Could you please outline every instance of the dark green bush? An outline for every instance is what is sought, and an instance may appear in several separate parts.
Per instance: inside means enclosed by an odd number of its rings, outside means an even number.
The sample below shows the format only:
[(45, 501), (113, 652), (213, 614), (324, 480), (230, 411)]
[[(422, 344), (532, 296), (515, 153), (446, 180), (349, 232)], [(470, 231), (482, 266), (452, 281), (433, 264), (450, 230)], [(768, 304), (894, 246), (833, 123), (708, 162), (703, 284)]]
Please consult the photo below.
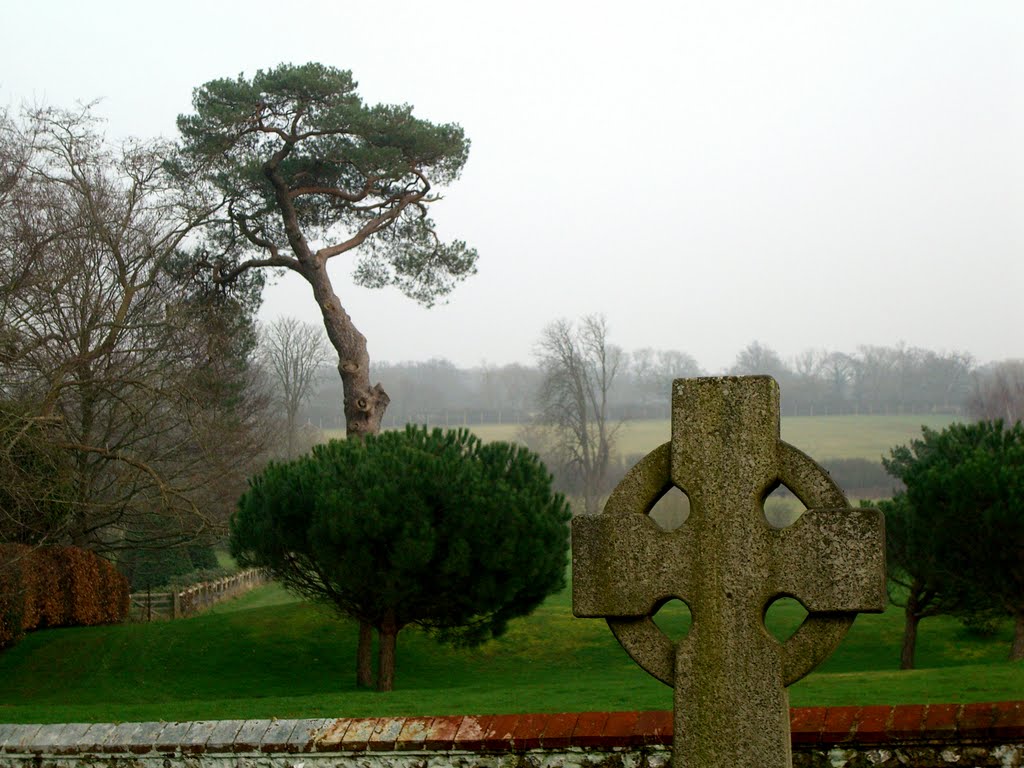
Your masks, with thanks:
[[(212, 547), (202, 544), (189, 545), (152, 549), (141, 548), (121, 552), (118, 561), (118, 569), (128, 580), (132, 590), (137, 592), (149, 589), (159, 589), (173, 585), (189, 584), (226, 575), (220, 567)], [(158, 534), (167, 537), (169, 532), (161, 529)]]
[(168, 585), (176, 578), (195, 570), (186, 549), (182, 547), (170, 547), (159, 549), (141, 549), (124, 551), (119, 557), (118, 567), (128, 580), (132, 591), (141, 591), (158, 588)]
[[(503, 633), (510, 619), (528, 614), (549, 594), (564, 587), (570, 513), (563, 497), (552, 491), (550, 474), (533, 451), (504, 443), (484, 444), (465, 430), (450, 432), (413, 428), (366, 437), (364, 441), (337, 440), (315, 447), (310, 455), (286, 464), (272, 464), (251, 482), (231, 523), (231, 551), (241, 566), (268, 567), (274, 578), (298, 593), (333, 604), (340, 611), (378, 629), (383, 643), (407, 625), (418, 625), (444, 641), (472, 645)], [(377, 684), (387, 689), (383, 667)]]
[(204, 545), (191, 545), (186, 548), (189, 559), (194, 570), (210, 571), (215, 570), (220, 568), (214, 549), (210, 546)]

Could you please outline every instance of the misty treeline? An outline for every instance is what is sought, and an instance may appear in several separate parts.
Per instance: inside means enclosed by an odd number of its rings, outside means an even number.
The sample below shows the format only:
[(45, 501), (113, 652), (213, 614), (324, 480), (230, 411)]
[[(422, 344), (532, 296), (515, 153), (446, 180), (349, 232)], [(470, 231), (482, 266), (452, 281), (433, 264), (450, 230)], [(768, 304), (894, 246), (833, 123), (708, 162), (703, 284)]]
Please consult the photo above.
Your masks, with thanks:
[[(850, 414), (966, 413), (971, 402), (992, 399), (983, 393), (992, 390), (1001, 393), (1002, 411), (1013, 410), (1014, 396), (1024, 403), (1024, 365), (1016, 369), (1013, 361), (979, 367), (968, 353), (942, 352), (907, 346), (861, 346), (849, 353), (812, 348), (787, 361), (767, 345), (754, 342), (741, 350), (728, 370), (712, 372), (740, 375), (770, 374), (780, 382), (784, 416), (808, 416)], [(540, 366), (523, 364), (461, 368), (442, 358), (419, 362), (376, 364), (375, 376), (385, 383), (393, 398), (384, 421), (387, 426), (415, 423), (456, 426), (486, 423), (528, 423), (535, 417), (542, 374)], [(712, 375), (685, 351), (642, 349), (625, 353), (609, 394), (609, 419), (669, 418), (670, 382), (677, 377)], [(340, 387), (326, 367), (321, 372), (319, 390), (306, 406), (305, 417), (314, 426), (328, 430), (344, 426), (339, 405)]]
[[(492, 423), (519, 424), (517, 438), (539, 452), (555, 476), (556, 487), (593, 515), (604, 497), (641, 456), (622, 452), (615, 435), (622, 420), (669, 417), (670, 384), (674, 378), (706, 375), (692, 356), (682, 351), (642, 349), (627, 353), (609, 343), (605, 319), (592, 315), (578, 326), (562, 321), (549, 325), (538, 347), (538, 365), (481, 366), (462, 370), (445, 359), (379, 366), (380, 377), (396, 396), (389, 410), (388, 426), (411, 422), (453, 427)], [(755, 341), (740, 351), (726, 373), (738, 375), (770, 374), (781, 383), (783, 412), (788, 416), (951, 413), (969, 420), (1002, 418), (1010, 423), (1024, 417), (1024, 363), (1011, 360), (978, 368), (968, 354), (939, 352), (900, 345), (891, 347), (863, 346), (851, 353), (807, 350), (788, 362), (770, 348)], [(899, 484), (878, 461), (823, 458), (828, 471), (847, 492), (860, 498), (888, 497)], [(331, 386), (335, 379), (328, 373), (322, 376), (325, 386), (307, 414), (315, 427), (338, 428), (344, 423)]]

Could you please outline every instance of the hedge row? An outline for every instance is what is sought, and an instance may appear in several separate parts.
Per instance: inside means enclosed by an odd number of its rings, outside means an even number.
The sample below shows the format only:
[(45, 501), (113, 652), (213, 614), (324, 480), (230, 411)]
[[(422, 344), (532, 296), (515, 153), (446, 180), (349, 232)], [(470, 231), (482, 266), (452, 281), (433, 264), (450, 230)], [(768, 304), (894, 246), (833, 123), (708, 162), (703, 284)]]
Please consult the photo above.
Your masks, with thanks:
[(92, 552), (74, 547), (31, 547), (19, 544), (2, 544), (0, 548), (0, 649), (13, 644), (29, 631), (50, 627), (96, 625), (123, 621), (128, 613), (129, 593), (127, 580), (108, 562)]

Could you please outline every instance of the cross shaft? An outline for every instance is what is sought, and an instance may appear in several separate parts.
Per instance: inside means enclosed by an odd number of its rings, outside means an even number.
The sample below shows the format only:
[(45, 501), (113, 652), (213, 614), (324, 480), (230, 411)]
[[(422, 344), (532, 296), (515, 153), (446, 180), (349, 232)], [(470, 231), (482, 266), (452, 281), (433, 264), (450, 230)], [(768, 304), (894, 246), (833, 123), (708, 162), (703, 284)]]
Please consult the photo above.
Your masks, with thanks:
[[(675, 687), (675, 766), (679, 767), (790, 766), (787, 685), (828, 654), (857, 611), (881, 611), (884, 606), (884, 559), (881, 515), (876, 510), (850, 509), (839, 491), (811, 494), (830, 506), (810, 509), (792, 526), (778, 531), (767, 525), (762, 500), (781, 480), (798, 492), (823, 485), (812, 477), (821, 468), (780, 440), (778, 384), (768, 377), (680, 380), (674, 383), (672, 441), (667, 451), (638, 466), (639, 472), (625, 479), (600, 516), (576, 518), (573, 523), (574, 613), (582, 617), (605, 617), (640, 665)], [(801, 640), (790, 639), (799, 650), (795, 658), (764, 629), (763, 616), (768, 604), (781, 594), (798, 598), (808, 610), (811, 627)], [(689, 635), (675, 647), (651, 635), (651, 616), (671, 598), (685, 600), (694, 621)], [(662, 531), (645, 513), (671, 484), (688, 493), (691, 517), (676, 531)], [(819, 618), (826, 628), (816, 644), (812, 626)]]

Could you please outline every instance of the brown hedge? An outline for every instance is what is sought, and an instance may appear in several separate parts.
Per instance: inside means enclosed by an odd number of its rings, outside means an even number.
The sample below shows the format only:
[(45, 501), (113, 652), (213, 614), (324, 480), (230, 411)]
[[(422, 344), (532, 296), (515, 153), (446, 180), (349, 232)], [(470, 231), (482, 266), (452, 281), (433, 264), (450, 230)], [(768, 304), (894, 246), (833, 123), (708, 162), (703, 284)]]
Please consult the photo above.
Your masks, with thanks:
[(108, 562), (92, 552), (74, 547), (33, 547), (17, 544), (0, 544), (0, 649), (12, 644), (27, 632), (39, 628), (95, 625), (123, 621), (128, 614), (129, 592), (127, 580)]

